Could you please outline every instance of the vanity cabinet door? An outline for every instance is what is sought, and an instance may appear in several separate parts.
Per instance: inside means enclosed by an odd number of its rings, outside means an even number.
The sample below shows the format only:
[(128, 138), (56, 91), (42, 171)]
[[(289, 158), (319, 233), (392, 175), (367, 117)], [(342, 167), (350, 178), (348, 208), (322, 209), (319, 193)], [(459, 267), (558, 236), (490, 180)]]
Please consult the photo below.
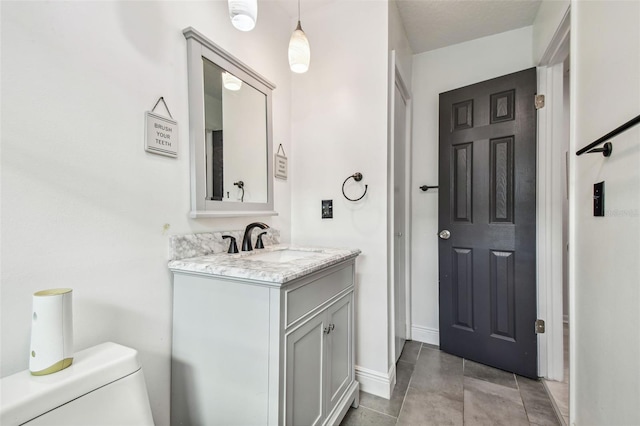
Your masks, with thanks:
[(318, 425), (322, 423), (324, 400), (323, 383), (324, 371), (323, 367), (325, 344), (326, 311), (323, 311), (286, 336), (286, 425)]
[(327, 317), (328, 327), (330, 331), (327, 335), (327, 356), (326, 377), (326, 401), (327, 405), (326, 412), (329, 416), (353, 380), (352, 351), (352, 297), (353, 293), (349, 293), (327, 308)]

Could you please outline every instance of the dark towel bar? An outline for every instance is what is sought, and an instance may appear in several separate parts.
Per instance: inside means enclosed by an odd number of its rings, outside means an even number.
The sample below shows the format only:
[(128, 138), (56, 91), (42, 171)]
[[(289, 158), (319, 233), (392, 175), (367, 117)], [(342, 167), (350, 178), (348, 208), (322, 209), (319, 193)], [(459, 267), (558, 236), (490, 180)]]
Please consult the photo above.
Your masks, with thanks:
[(438, 186), (433, 186), (423, 185), (419, 187), (422, 191), (428, 191), (429, 189), (438, 188)]
[(640, 123), (640, 114), (626, 123), (620, 126), (614, 130), (600, 138), (576, 152), (578, 156), (586, 152), (591, 153), (602, 152), (604, 156), (609, 156), (613, 147), (609, 144), (605, 149), (592, 149), (603, 143), (634, 126)]

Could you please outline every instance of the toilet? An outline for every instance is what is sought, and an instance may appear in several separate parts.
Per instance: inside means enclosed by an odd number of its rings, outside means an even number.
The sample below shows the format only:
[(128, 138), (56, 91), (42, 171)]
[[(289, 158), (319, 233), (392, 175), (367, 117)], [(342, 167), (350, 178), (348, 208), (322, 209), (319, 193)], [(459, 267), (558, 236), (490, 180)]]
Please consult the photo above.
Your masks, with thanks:
[(53, 374), (42, 376), (34, 376), (27, 370), (0, 379), (0, 424), (5, 426), (26, 424), (30, 426), (43, 425), (85, 426), (90, 425), (133, 425), (137, 426), (154, 425), (143, 374), (136, 350), (114, 343), (108, 342), (75, 353), (73, 364), (68, 368)]

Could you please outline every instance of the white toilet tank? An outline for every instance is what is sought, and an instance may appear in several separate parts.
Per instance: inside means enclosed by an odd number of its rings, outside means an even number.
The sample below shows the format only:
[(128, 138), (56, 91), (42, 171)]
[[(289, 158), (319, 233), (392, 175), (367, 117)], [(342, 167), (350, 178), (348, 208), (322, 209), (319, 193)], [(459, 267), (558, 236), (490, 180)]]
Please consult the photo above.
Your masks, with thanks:
[(107, 342), (75, 353), (73, 365), (59, 372), (43, 376), (33, 376), (26, 370), (0, 379), (0, 425), (5, 426), (26, 424), (30, 426), (43, 425), (49, 426), (96, 425), (112, 426), (117, 425), (154, 425), (143, 374), (136, 350), (113, 343)]

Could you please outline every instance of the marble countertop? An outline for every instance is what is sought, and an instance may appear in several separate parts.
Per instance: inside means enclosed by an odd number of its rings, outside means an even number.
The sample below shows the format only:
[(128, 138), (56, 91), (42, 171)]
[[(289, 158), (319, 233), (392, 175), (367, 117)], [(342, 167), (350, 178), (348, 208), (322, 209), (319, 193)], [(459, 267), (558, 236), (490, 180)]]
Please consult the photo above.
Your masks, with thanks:
[(235, 254), (221, 253), (169, 261), (168, 265), (170, 270), (177, 272), (195, 273), (247, 280), (252, 280), (275, 284), (283, 284), (327, 267), (358, 256), (362, 251), (355, 249), (304, 247), (285, 244), (279, 244), (247, 252), (242, 252)]

